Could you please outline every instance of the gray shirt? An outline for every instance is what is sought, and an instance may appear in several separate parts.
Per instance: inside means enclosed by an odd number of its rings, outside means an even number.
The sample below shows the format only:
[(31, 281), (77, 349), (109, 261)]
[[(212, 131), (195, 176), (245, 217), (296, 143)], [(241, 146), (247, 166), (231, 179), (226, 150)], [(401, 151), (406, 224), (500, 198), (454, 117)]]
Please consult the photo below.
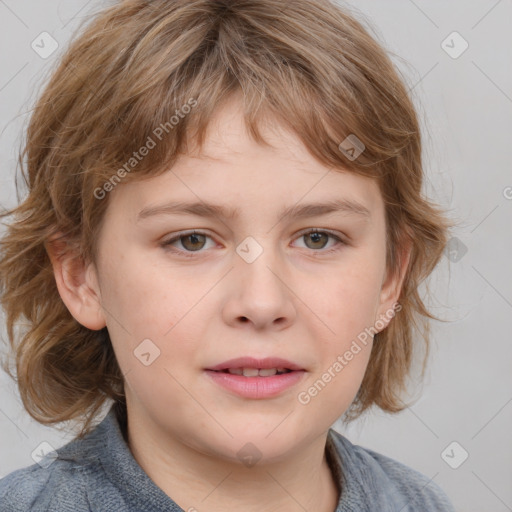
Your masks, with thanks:
[[(87, 435), (81, 439), (75, 439), (62, 447), (48, 459), (28, 467), (13, 472), (0, 480), (0, 512), (90, 512), (184, 512), (181, 508), (154, 483), (134, 459), (124, 436), (113, 406), (102, 421)], [(342, 491), (338, 505), (334, 512), (410, 512), (414, 511), (443, 512), (455, 512), (446, 495), (431, 479), (397, 461), (368, 449), (353, 444), (331, 428), (328, 433), (326, 448), (327, 460)]]

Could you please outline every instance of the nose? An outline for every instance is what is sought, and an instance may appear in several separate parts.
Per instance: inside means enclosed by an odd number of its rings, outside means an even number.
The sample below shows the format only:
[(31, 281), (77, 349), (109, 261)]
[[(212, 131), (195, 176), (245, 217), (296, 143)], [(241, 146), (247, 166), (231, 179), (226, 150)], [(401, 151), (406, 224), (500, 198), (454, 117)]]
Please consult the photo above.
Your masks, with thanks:
[(234, 269), (229, 275), (230, 282), (228, 298), (224, 306), (223, 313), (224, 321), (231, 326), (244, 326), (258, 330), (271, 329), (275, 331), (287, 328), (294, 322), (296, 315), (293, 288), (290, 276), (280, 258), (273, 253), (271, 249), (266, 248), (254, 261), (250, 262), (236, 254), (234, 258)]

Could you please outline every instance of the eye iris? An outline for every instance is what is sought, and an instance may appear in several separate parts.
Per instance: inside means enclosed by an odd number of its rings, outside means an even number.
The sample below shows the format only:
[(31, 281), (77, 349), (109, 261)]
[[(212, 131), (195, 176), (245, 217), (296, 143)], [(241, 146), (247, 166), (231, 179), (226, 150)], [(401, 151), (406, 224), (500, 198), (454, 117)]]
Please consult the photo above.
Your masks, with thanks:
[(321, 240), (322, 236), (325, 240), (324, 241), (325, 243), (320, 246), (322, 247), (315, 246), (309, 248), (321, 248), (325, 247), (325, 244), (327, 242), (327, 235), (324, 233), (317, 232), (313, 232), (306, 235), (305, 235), (307, 240), (308, 237), (312, 239), (314, 244)]
[[(193, 251), (201, 249), (204, 245), (206, 236), (204, 235), (193, 233), (194, 234), (189, 234), (182, 237), (181, 238), (182, 243), (184, 247), (188, 250), (192, 250)], [(187, 245), (186, 241), (190, 240), (194, 241), (191, 243), (197, 243), (198, 239), (201, 239), (202, 243), (200, 247), (197, 247), (197, 245), (192, 245), (192, 247), (188, 246)]]
[[(184, 235), (179, 238), (184, 248), (190, 251), (197, 251), (203, 248), (207, 237), (199, 233), (192, 233), (190, 234)], [(306, 244), (309, 248), (316, 249), (320, 249), (325, 247), (330, 235), (323, 232), (312, 232), (302, 235), (307, 239), (309, 238), (312, 242), (312, 247), (307, 242)]]

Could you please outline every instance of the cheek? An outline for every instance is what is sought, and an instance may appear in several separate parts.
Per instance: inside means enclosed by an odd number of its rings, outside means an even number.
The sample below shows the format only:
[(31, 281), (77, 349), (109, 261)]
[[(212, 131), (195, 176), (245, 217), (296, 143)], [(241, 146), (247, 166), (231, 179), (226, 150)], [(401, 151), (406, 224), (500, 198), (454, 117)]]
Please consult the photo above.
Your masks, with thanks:
[(122, 255), (115, 264), (111, 263), (105, 267), (105, 275), (108, 276), (105, 290), (102, 294), (103, 302), (117, 319), (129, 331), (144, 336), (162, 336), (197, 303), (204, 286), (191, 279), (169, 269), (150, 264), (135, 253)]
[(328, 420), (335, 421), (341, 412), (347, 409), (354, 399), (363, 379), (369, 360), (373, 344), (372, 338), (380, 291), (381, 278), (379, 265), (363, 259), (346, 268), (346, 272), (340, 272), (340, 278), (332, 280), (325, 294), (320, 297), (316, 305), (329, 328), (326, 335), (317, 346), (319, 350), (319, 364), (309, 384), (311, 387), (304, 390), (303, 402), (310, 401), (311, 410), (318, 407), (318, 415), (330, 411)]
[[(102, 300), (107, 320), (107, 326), (116, 356), (123, 373), (130, 373), (133, 380), (143, 376), (144, 386), (157, 384), (158, 378), (166, 368), (187, 368), (197, 350), (197, 340), (201, 340), (201, 317), (208, 316), (204, 310), (208, 303), (200, 300), (208, 288), (205, 284), (195, 283), (193, 279), (177, 276), (151, 265), (144, 265), (125, 254), (115, 265), (104, 266), (104, 275), (108, 276), (102, 289)], [(154, 360), (148, 368), (136, 357), (139, 352), (143, 354), (150, 353), (149, 360)]]
[(323, 354), (322, 361), (307, 381), (298, 392), (297, 397), (298, 407), (306, 413), (303, 424), (307, 424), (313, 429), (319, 420), (325, 425), (331, 425), (348, 409), (354, 400), (361, 385), (368, 363), (372, 347), (371, 339), (365, 343), (355, 340), (342, 339), (336, 344), (331, 344), (328, 353)]
[(329, 286), (322, 294), (318, 294), (318, 300), (314, 307), (320, 312), (320, 317), (325, 319), (325, 323), (329, 328), (328, 332), (338, 343), (352, 339), (365, 329), (374, 325), (377, 310), (380, 291), (380, 275), (368, 265), (367, 268), (353, 269), (349, 272), (341, 273), (339, 279), (331, 279)]

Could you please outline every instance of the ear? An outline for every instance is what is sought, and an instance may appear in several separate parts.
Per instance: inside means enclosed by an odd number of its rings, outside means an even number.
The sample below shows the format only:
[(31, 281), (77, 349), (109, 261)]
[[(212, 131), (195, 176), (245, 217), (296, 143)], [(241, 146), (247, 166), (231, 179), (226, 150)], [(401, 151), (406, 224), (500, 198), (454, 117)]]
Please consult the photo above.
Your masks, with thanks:
[(51, 262), (59, 294), (72, 316), (82, 325), (92, 330), (99, 330), (106, 326), (105, 318), (101, 304), (101, 298), (96, 269), (92, 263), (85, 265), (82, 258), (70, 247), (61, 232), (50, 238), (46, 244), (46, 249)]
[(389, 324), (397, 311), (401, 309), (397, 304), (402, 288), (403, 282), (408, 269), (412, 250), (412, 238), (404, 237), (404, 241), (401, 243), (398, 256), (399, 262), (399, 268), (393, 273), (386, 269), (385, 275), (382, 284), (377, 315), (375, 322), (379, 327), (378, 333), (385, 329)]

